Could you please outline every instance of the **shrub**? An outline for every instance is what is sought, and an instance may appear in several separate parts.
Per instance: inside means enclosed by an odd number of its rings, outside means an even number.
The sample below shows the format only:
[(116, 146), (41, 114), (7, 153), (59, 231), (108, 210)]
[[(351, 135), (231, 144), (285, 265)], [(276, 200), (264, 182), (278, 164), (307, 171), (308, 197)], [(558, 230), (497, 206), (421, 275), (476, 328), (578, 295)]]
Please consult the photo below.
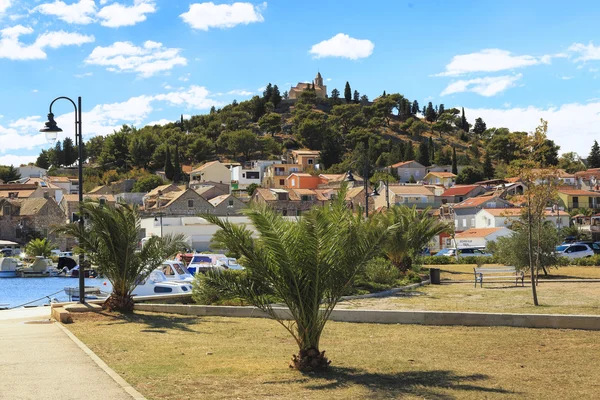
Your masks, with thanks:
[(406, 284), (410, 284), (423, 282), (422, 281), (421, 276), (417, 273), (414, 271), (410, 270), (406, 272), (404, 280), (405, 280)]
[(565, 257), (561, 257), (565, 259), (566, 260), (561, 260), (561, 266), (563, 262), (567, 263), (565, 265), (589, 266), (600, 266), (600, 255), (597, 254), (591, 257), (590, 257), (575, 259), (569, 259)]
[(206, 305), (217, 304), (224, 300), (225, 300), (224, 296), (216, 289), (206, 283), (207, 278), (205, 274), (197, 273), (193, 282), (192, 298), (197, 304)]
[(495, 256), (477, 256), (459, 257), (458, 263), (455, 257), (443, 256), (425, 256), (421, 259), (424, 265), (440, 265), (463, 264), (470, 264), (477, 265), (490, 264), (499, 263)]
[(390, 261), (382, 257), (378, 257), (371, 260), (366, 264), (364, 274), (367, 280), (380, 284), (389, 285), (394, 285), (401, 276), (401, 273), (398, 268), (394, 267)]
[(445, 265), (456, 264), (456, 260), (455, 257), (443, 256), (424, 256), (423, 255), (422, 260), (423, 265)]

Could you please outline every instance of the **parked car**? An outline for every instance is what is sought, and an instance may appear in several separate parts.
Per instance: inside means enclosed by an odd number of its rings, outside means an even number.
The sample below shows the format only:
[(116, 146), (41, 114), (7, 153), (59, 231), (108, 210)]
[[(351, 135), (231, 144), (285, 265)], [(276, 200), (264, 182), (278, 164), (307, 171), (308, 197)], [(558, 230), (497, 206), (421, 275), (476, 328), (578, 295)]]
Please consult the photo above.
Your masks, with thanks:
[(586, 241), (579, 241), (575, 243), (578, 244), (584, 244), (591, 248), (594, 252), (594, 254), (600, 254), (600, 242)]
[(594, 255), (594, 250), (586, 244), (576, 243), (572, 243), (574, 244), (569, 244), (557, 246), (556, 251), (558, 255), (566, 257), (570, 259), (574, 259), (590, 257)]
[[(490, 257), (493, 255), (484, 251), (484, 248), (459, 248), (458, 251), (458, 256), (461, 257), (468, 257), (477, 256), (486, 257)], [(452, 257), (456, 256), (456, 253), (457, 249), (447, 249), (450, 251), (444, 255)]]
[(441, 249), (441, 250), (434, 254), (434, 256), (444, 256), (448, 255), (448, 253), (453, 249), (444, 248), (446, 249)]

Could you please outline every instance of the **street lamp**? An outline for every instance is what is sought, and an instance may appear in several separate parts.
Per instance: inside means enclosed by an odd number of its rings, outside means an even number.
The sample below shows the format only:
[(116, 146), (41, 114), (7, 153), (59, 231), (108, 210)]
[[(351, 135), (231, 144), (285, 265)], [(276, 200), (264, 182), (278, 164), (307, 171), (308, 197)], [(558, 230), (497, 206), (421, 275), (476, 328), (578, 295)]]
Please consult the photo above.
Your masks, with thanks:
[[(64, 131), (58, 127), (52, 112), (52, 107), (57, 100), (67, 100), (73, 105), (75, 112), (75, 142), (78, 147), (78, 183), (79, 187), (78, 191), (79, 197), (79, 216), (78, 223), (82, 232), (84, 228), (84, 220), (81, 211), (81, 207), (83, 203), (83, 145), (84, 147), (82, 132), (82, 100), (79, 96), (77, 104), (71, 99), (64, 96), (55, 98), (50, 104), (48, 116), (48, 120), (43, 128), (39, 131), (46, 134), (46, 138), (49, 142), (53, 142), (57, 140), (57, 133)], [(79, 302), (85, 305), (85, 286), (84, 253), (79, 253)]]
[[(160, 221), (160, 236), (162, 239), (163, 235), (163, 213), (161, 212), (157, 215), (159, 215)], [(158, 222), (159, 220), (155, 215), (154, 222)]]

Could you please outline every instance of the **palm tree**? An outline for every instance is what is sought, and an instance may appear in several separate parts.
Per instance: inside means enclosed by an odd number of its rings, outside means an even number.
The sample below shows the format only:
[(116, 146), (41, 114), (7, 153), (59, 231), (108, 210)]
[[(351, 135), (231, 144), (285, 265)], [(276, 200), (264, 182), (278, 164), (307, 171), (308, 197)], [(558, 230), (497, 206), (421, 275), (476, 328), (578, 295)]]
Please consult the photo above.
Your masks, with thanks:
[(393, 264), (403, 271), (408, 270), (412, 265), (412, 261), (418, 254), (431, 240), (435, 236), (450, 230), (449, 225), (429, 215), (430, 208), (426, 208), (420, 212), (414, 206), (411, 208), (404, 206), (394, 206), (384, 213), (380, 215), (380, 223), (385, 226), (396, 226), (387, 237), (383, 246), (383, 251)]
[(179, 251), (187, 247), (183, 235), (166, 235), (162, 237), (152, 236), (138, 252), (138, 245), (141, 231), (140, 219), (137, 209), (124, 204), (116, 206), (101, 205), (97, 202), (87, 201), (81, 205), (81, 214), (86, 217), (84, 230), (76, 222), (57, 229), (57, 232), (66, 234), (75, 237), (78, 241), (78, 245), (107, 278), (113, 286), (113, 291), (105, 303), (105, 307), (113, 311), (132, 312), (134, 304), (131, 294), (137, 283), (160, 265), (165, 259), (174, 255)]
[(48, 257), (52, 254), (52, 250), (56, 246), (46, 238), (43, 239), (33, 239), (26, 245), (25, 250), (25, 254), (32, 256), (39, 256)]
[[(386, 233), (386, 229), (373, 230), (370, 221), (352, 213), (344, 202), (346, 190), (345, 186), (330, 206), (314, 208), (296, 220), (287, 220), (268, 207), (255, 206), (245, 211), (259, 235), (253, 236), (247, 228), (211, 215), (201, 216), (221, 228), (216, 245), (242, 255), (241, 262), (246, 268), (246, 274), (233, 273), (209, 274), (205, 283), (222, 292), (241, 298), (266, 313), (278, 322), (294, 337), (299, 349), (298, 354), (293, 356), (291, 366), (302, 371), (316, 371), (327, 367), (329, 363), (319, 345), (322, 332), (331, 313), (361, 267), (377, 253), (378, 246)], [(289, 319), (273, 310), (273, 299), (286, 305), (289, 310)]]

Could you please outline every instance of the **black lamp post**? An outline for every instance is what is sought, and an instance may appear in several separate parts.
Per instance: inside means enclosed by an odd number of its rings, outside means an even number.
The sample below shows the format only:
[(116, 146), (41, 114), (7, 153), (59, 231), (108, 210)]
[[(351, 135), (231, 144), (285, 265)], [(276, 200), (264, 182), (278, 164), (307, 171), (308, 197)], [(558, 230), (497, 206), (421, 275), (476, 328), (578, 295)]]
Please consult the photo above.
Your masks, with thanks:
[[(83, 145), (84, 147), (82, 132), (82, 100), (79, 96), (77, 104), (71, 99), (64, 96), (55, 98), (50, 104), (48, 116), (48, 120), (40, 131), (46, 134), (46, 139), (51, 142), (56, 141), (58, 133), (63, 131), (57, 125), (54, 119), (54, 115), (52, 112), (52, 107), (57, 100), (67, 100), (73, 105), (75, 112), (75, 141), (78, 146), (78, 173), (79, 215), (78, 222), (82, 231), (84, 228), (84, 222), (81, 207), (83, 203)], [(85, 284), (84, 253), (79, 253), (79, 302), (85, 304)]]
[[(163, 214), (161, 211), (158, 215), (160, 219), (160, 236), (162, 239), (163, 235)], [(159, 222), (159, 220), (155, 215), (154, 222)]]

